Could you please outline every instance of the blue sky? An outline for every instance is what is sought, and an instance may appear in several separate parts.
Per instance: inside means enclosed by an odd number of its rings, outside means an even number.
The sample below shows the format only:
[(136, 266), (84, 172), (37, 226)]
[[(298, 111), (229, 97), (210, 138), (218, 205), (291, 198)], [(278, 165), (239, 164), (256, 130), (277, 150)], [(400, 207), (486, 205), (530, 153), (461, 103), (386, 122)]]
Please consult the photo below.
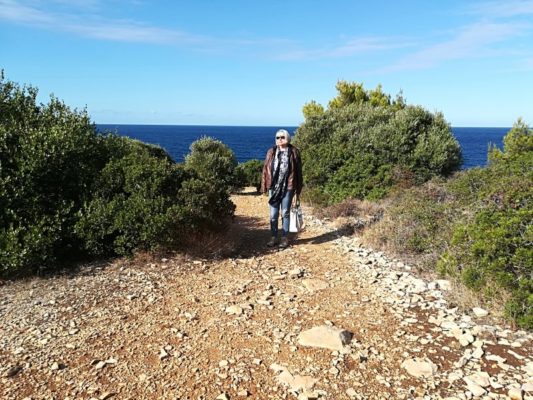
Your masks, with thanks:
[(369, 89), (381, 84), (385, 92), (395, 95), (401, 90), (408, 103), (421, 105), (431, 111), (440, 111), (453, 126), (511, 126), (519, 116), (533, 126), (533, 1), (390, 1), (284, 0), (256, 1), (246, 0), (178, 1), (108, 0), (0, 0), (0, 66), (9, 80), (39, 87), (40, 101), (46, 102), (52, 93), (72, 107), (86, 108), (95, 123), (242, 125), (297, 126), (304, 120), (300, 109), (307, 101), (314, 100), (324, 105), (336, 94), (335, 85), (338, 80), (361, 82)]

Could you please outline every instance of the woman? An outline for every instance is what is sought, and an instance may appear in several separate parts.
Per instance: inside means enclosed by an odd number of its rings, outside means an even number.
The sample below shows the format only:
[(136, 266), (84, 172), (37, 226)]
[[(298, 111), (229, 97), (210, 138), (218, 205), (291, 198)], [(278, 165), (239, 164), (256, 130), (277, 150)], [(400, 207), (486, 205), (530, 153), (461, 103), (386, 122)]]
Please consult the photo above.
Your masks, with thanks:
[(281, 129), (276, 132), (275, 141), (276, 145), (269, 149), (266, 155), (262, 173), (261, 192), (264, 194), (268, 192), (270, 211), (270, 220), (271, 238), (266, 246), (272, 247), (276, 245), (278, 241), (278, 220), (281, 207), (282, 225), (282, 234), (279, 247), (284, 248), (288, 247), (288, 237), (290, 217), (290, 210), (294, 194), (298, 198), (301, 192), (303, 186), (302, 171), (300, 153), (298, 149), (290, 144), (291, 138), (287, 130)]

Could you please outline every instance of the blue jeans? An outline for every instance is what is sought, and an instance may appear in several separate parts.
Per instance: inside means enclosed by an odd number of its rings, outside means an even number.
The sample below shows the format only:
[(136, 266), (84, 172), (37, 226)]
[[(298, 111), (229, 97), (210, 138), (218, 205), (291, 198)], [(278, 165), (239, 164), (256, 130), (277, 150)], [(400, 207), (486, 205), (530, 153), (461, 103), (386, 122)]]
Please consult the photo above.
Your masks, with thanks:
[(294, 190), (287, 190), (286, 194), (282, 199), (280, 203), (275, 204), (274, 206), (270, 205), (270, 221), (271, 235), (276, 238), (278, 234), (278, 223), (280, 208), (281, 206), (282, 226), (282, 236), (284, 237), (288, 234), (289, 230), (290, 216), (290, 209), (294, 192)]

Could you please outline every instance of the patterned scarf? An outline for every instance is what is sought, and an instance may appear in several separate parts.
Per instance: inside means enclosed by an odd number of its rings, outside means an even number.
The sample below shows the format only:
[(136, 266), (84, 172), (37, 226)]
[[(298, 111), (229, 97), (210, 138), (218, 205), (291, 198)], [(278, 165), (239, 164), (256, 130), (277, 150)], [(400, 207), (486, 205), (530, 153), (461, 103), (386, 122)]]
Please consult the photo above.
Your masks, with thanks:
[(290, 148), (288, 148), (287, 151), (280, 151), (277, 148), (273, 164), (274, 172), (272, 176), (272, 184), (271, 188), (272, 192), (269, 200), (269, 204), (275, 206), (280, 203), (286, 193), (287, 188), (288, 184), (288, 179), (290, 167)]

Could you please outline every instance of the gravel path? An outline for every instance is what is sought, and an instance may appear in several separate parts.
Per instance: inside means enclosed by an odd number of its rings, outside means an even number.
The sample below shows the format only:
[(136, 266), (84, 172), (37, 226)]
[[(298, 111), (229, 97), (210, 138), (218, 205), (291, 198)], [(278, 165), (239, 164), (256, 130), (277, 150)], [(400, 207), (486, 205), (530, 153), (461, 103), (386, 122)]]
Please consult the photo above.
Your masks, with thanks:
[(247, 192), (234, 196), (238, 214), (223, 240), (219, 256), (208, 259), (181, 256), (153, 259), (118, 260), (113, 263), (89, 266), (77, 273), (5, 283), (0, 288), (0, 398), (5, 399), (311, 399), (487, 399), (500, 398), (533, 399), (533, 339), (531, 334), (494, 325), (481, 309), (463, 316), (446, 301), (447, 281), (428, 282), (416, 277), (408, 266), (360, 246), (356, 238), (346, 236), (306, 213), (306, 228), (286, 250), (268, 249), (265, 244), (269, 237), (266, 198)]

